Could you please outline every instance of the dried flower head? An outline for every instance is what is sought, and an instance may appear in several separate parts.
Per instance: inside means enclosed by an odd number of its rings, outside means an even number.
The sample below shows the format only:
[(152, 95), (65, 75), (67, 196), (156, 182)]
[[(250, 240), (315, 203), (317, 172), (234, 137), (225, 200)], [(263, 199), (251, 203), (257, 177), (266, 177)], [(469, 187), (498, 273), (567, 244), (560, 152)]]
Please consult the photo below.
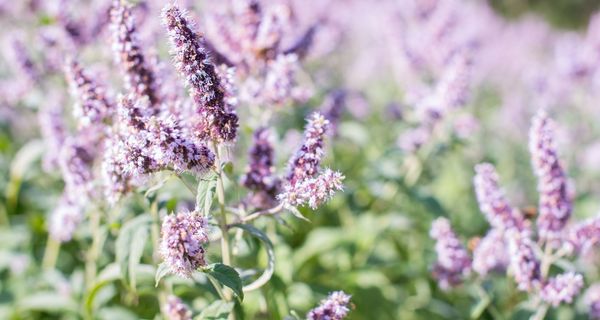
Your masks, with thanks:
[(562, 303), (572, 303), (574, 299), (579, 293), (583, 287), (583, 277), (579, 274), (568, 272), (567, 273), (561, 274), (551, 278), (549, 280), (540, 291), (540, 297), (546, 302), (555, 307)]
[(462, 282), (462, 279), (470, 273), (471, 267), (471, 259), (467, 251), (452, 229), (449, 221), (445, 218), (439, 218), (432, 222), (430, 233), (431, 238), (436, 240), (435, 250), (437, 255), (437, 261), (434, 267), (433, 274), (438, 280), (441, 288), (447, 289)]
[(554, 140), (554, 122), (546, 115), (545, 111), (540, 110), (533, 120), (530, 131), (529, 146), (534, 172), (538, 178), (539, 206), (539, 216), (537, 220), (538, 233), (541, 239), (547, 240), (558, 239), (562, 231), (570, 218), (572, 209), (571, 197), (566, 174), (561, 165), (558, 157)]
[(194, 32), (184, 13), (177, 7), (173, 5), (168, 5), (163, 9), (162, 18), (170, 40), (176, 68), (183, 77), (197, 106), (201, 121), (198, 126), (199, 137), (203, 139), (208, 138), (221, 142), (231, 141), (235, 139), (238, 125), (238, 118), (225, 102), (225, 93), (214, 66), (210, 61), (207, 50), (203, 46), (203, 38)]
[(164, 311), (167, 317), (167, 320), (192, 320), (192, 313), (188, 306), (184, 304), (182, 300), (176, 296), (170, 294), (167, 298), (167, 302), (164, 306)]
[(347, 294), (342, 291), (337, 291), (329, 294), (327, 299), (322, 300), (319, 306), (309, 311), (307, 315), (307, 320), (340, 320), (346, 318), (350, 310), (350, 302), (351, 296)]
[(206, 265), (204, 246), (209, 242), (207, 229), (208, 225), (207, 218), (196, 212), (181, 212), (176, 214), (172, 214), (165, 217), (162, 224), (160, 252), (171, 272), (180, 276), (189, 278), (194, 271), (200, 267)]
[[(112, 44), (116, 62), (120, 65), (125, 75), (125, 83), (127, 90), (133, 93), (139, 98), (146, 97), (149, 101), (151, 106), (157, 106), (160, 101), (157, 85), (157, 80), (154, 73), (146, 61), (138, 40), (135, 20), (133, 15), (131, 6), (126, 4), (120, 0), (114, 0), (110, 11), (111, 23), (111, 27), (113, 34)], [(154, 108), (155, 113), (158, 113), (158, 108)]]

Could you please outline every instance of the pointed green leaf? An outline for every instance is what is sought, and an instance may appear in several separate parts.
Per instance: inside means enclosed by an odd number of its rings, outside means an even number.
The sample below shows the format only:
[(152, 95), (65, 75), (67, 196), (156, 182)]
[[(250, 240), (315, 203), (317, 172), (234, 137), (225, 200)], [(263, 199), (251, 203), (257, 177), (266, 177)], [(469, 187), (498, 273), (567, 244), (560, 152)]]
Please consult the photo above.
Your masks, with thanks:
[(230, 288), (236, 295), (242, 301), (244, 296), (242, 282), (238, 272), (233, 268), (224, 264), (220, 263), (216, 263), (207, 267), (203, 271), (214, 278), (223, 285)]
[(217, 179), (217, 175), (212, 171), (199, 181), (197, 191), (196, 204), (196, 208), (205, 215), (209, 215), (213, 200), (215, 192), (216, 183)]
[(194, 319), (199, 320), (226, 320), (233, 309), (235, 303), (231, 302), (227, 302), (222, 300), (217, 300), (202, 310), (202, 312)]
[(158, 265), (158, 266), (155, 277), (155, 287), (158, 287), (160, 280), (170, 272), (169, 268), (166, 264), (166, 263), (163, 262)]

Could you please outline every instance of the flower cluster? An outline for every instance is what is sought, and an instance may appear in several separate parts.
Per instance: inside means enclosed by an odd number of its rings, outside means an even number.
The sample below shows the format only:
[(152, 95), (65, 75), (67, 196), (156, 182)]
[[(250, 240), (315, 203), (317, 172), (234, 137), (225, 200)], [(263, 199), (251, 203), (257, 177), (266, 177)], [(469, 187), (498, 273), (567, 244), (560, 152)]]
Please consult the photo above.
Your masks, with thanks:
[(452, 229), (448, 220), (444, 218), (439, 218), (432, 223), (430, 235), (436, 242), (435, 248), (437, 256), (437, 261), (433, 269), (433, 273), (439, 282), (440, 288), (447, 289), (462, 282), (462, 279), (470, 273), (471, 269), (471, 260), (467, 251)]
[(534, 289), (538, 289), (542, 279), (540, 267), (540, 262), (534, 250), (534, 243), (525, 232), (510, 231), (507, 236), (509, 245), (510, 263), (511, 270), (519, 289), (525, 291), (530, 291)]
[(574, 298), (577, 296), (583, 287), (583, 277), (579, 274), (568, 272), (549, 279), (548, 283), (543, 287), (540, 293), (540, 297), (546, 302), (555, 307), (562, 303), (572, 303)]
[(171, 52), (174, 57), (176, 67), (188, 86), (192, 97), (197, 106), (200, 118), (198, 126), (198, 134), (201, 139), (210, 139), (222, 142), (235, 140), (238, 123), (238, 117), (225, 102), (225, 92), (214, 66), (209, 58), (209, 54), (203, 44), (203, 38), (194, 32), (184, 13), (177, 6), (167, 5), (163, 11), (162, 18), (170, 39), (172, 48)]
[(350, 302), (351, 296), (347, 294), (342, 291), (337, 291), (329, 294), (328, 298), (323, 300), (319, 306), (309, 311), (307, 315), (307, 320), (340, 320), (346, 318), (350, 310)]
[[(66, 126), (62, 114), (63, 111), (60, 105), (53, 105), (55, 104), (41, 108), (38, 113), (38, 119), (43, 139), (47, 145), (49, 150), (59, 150), (61, 146), (66, 138), (67, 132)], [(50, 171), (58, 167), (59, 155), (55, 152), (47, 152), (44, 158), (43, 167), (45, 171)]]
[(241, 184), (254, 192), (249, 199), (252, 205), (258, 208), (265, 208), (273, 206), (280, 188), (281, 182), (279, 178), (274, 175), (275, 168), (274, 165), (274, 152), (272, 144), (270, 131), (266, 128), (259, 128), (254, 132), (253, 139), (253, 144), (249, 152), (249, 160), (245, 175), (241, 178)]
[(115, 60), (120, 65), (124, 72), (126, 89), (131, 92), (135, 93), (138, 98), (146, 97), (149, 101), (151, 106), (157, 106), (160, 102), (160, 95), (158, 91), (156, 76), (148, 64), (143, 54), (139, 44), (135, 21), (131, 7), (119, 0), (114, 0), (111, 10), (111, 28), (113, 32), (113, 50), (115, 54)]
[(538, 178), (538, 191), (540, 195), (539, 204), (539, 216), (537, 220), (538, 233), (541, 239), (548, 240), (553, 240), (557, 239), (569, 220), (572, 211), (571, 196), (567, 179), (557, 154), (554, 139), (554, 122), (546, 115), (545, 111), (540, 110), (533, 120), (530, 132), (530, 136), (529, 147), (531, 155), (534, 172)]
[(586, 292), (584, 296), (584, 301), (588, 308), (589, 312), (590, 318), (595, 320), (600, 319), (600, 284), (597, 283), (590, 286)]
[(182, 300), (176, 296), (170, 294), (167, 298), (167, 302), (164, 307), (165, 313), (167, 317), (167, 320), (192, 320), (192, 313), (188, 306), (184, 304)]
[(161, 231), (162, 237), (160, 245), (160, 252), (167, 265), (172, 273), (185, 277), (190, 277), (193, 272), (200, 267), (206, 265), (204, 247), (208, 240), (208, 220), (198, 212), (181, 212), (169, 215), (164, 218)]
[(65, 242), (70, 241), (77, 227), (83, 220), (83, 213), (79, 205), (75, 204), (67, 195), (63, 195), (58, 206), (54, 210), (51, 214), (48, 228), (50, 236), (55, 240), (61, 242)]
[(66, 64), (65, 72), (72, 91), (73, 98), (76, 98), (76, 104), (74, 110), (74, 116), (82, 127), (99, 124), (111, 117), (114, 110), (113, 102), (107, 96), (104, 88), (96, 83), (87, 73), (76, 60), (72, 60)]
[(297, 206), (307, 204), (314, 209), (333, 196), (335, 192), (342, 189), (342, 181), (344, 177), (341, 173), (326, 169), (321, 171), (320, 163), (324, 154), (323, 149), (323, 141), (329, 127), (329, 121), (318, 113), (314, 113), (309, 119), (305, 130), (303, 143), (301, 147), (290, 162), (290, 166), (284, 187), (284, 192), (278, 196), (286, 205)]

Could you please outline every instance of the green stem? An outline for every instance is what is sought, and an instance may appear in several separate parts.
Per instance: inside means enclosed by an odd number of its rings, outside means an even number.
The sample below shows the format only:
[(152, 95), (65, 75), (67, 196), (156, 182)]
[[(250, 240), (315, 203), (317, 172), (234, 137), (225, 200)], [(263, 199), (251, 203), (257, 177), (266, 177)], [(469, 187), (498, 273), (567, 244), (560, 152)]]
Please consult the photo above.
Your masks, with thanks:
[(542, 279), (546, 279), (551, 265), (553, 263), (552, 246), (547, 243), (545, 243), (544, 250), (544, 254), (542, 258), (540, 270), (541, 270), (541, 273)]
[(544, 319), (549, 308), (549, 305), (545, 304), (541, 304), (543, 305), (539, 306), (536, 313), (531, 316), (530, 320), (542, 320)]
[[(228, 231), (227, 218), (225, 207), (225, 201), (222, 166), (220, 150), (218, 144), (215, 142), (213, 142), (213, 146), (215, 154), (217, 177), (217, 183), (216, 190), (220, 211), (219, 226), (222, 234), (221, 238), (221, 242), (222, 260), (225, 265), (231, 265), (230, 247)], [(227, 291), (226, 290), (225, 295), (226, 300), (231, 300), (232, 296), (231, 292)]]
[(55, 267), (57, 259), (59, 254), (60, 248), (60, 242), (56, 241), (50, 236), (48, 236), (44, 256), (42, 263), (42, 267), (45, 269), (52, 269)]
[(89, 251), (86, 256), (86, 280), (88, 288), (92, 286), (96, 277), (97, 269), (97, 260), (99, 255), (100, 249), (101, 234), (100, 229), (100, 210), (94, 210), (91, 215), (90, 220), (90, 226), (92, 237), (92, 243)]

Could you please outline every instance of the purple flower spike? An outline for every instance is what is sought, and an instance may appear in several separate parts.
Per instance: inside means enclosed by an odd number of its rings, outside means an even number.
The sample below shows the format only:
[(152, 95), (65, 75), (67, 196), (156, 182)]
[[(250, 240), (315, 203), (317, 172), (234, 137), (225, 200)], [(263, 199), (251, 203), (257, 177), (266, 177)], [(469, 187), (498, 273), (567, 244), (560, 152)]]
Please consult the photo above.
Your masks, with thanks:
[(216, 141), (223, 142), (235, 140), (238, 124), (238, 117), (229, 107), (225, 100), (226, 94), (214, 66), (209, 59), (208, 52), (203, 46), (203, 38), (194, 32), (184, 13), (177, 7), (173, 5), (168, 5), (163, 9), (162, 18), (170, 39), (172, 48), (171, 52), (174, 58), (176, 68), (185, 79), (191, 95), (198, 107), (198, 111), (201, 119), (198, 125), (198, 136), (202, 139), (208, 138)]
[(274, 164), (274, 151), (271, 140), (271, 135), (269, 130), (265, 128), (258, 128), (254, 134), (254, 141), (249, 153), (249, 164), (245, 174), (240, 181), (243, 185), (254, 192), (251, 198), (252, 205), (261, 208), (271, 207), (276, 201), (276, 196), (280, 188), (281, 181), (274, 174), (275, 169)]
[(344, 176), (339, 172), (333, 171), (329, 169), (326, 169), (315, 178), (306, 179), (294, 185), (286, 185), (284, 193), (279, 196), (279, 197), (285, 204), (293, 206), (299, 206), (307, 204), (313, 209), (317, 208), (322, 204), (334, 196), (335, 192), (343, 189), (342, 180), (343, 182)]
[(305, 129), (303, 145), (302, 146), (295, 155), (291, 162), (287, 180), (292, 187), (300, 182), (313, 177), (318, 173), (320, 163), (324, 154), (323, 147), (323, 143), (324, 137), (329, 127), (329, 121), (320, 114), (316, 112), (309, 118)]
[[(128, 91), (134, 93), (138, 98), (147, 97), (151, 106), (157, 106), (160, 101), (156, 81), (156, 76), (147, 63), (145, 59), (137, 39), (137, 33), (136, 26), (130, 5), (125, 4), (120, 0), (115, 0), (110, 12), (111, 20), (111, 27), (113, 34), (113, 49), (116, 61), (121, 67), (125, 75), (125, 84)], [(159, 109), (154, 109), (155, 113), (158, 113)]]
[(51, 214), (48, 229), (50, 235), (55, 241), (64, 242), (70, 241), (77, 227), (83, 219), (83, 213), (81, 208), (64, 194), (63, 195), (58, 205)]
[(189, 278), (194, 271), (199, 268), (206, 265), (204, 247), (208, 242), (208, 223), (206, 218), (197, 212), (183, 212), (169, 215), (164, 218), (161, 231), (162, 237), (160, 248), (160, 252), (171, 272), (180, 276)]
[(342, 291), (337, 291), (331, 293), (326, 299), (322, 300), (319, 306), (309, 311), (307, 315), (307, 320), (340, 320), (346, 318), (350, 310), (350, 302), (351, 296), (346, 294)]
[(582, 275), (571, 272), (560, 274), (555, 277), (549, 279), (548, 283), (544, 286), (540, 292), (540, 295), (543, 300), (554, 307), (556, 307), (562, 303), (572, 303), (574, 299), (580, 292), (584, 285)]
[(486, 276), (489, 272), (498, 270), (499, 271), (505, 270), (509, 263), (509, 257), (506, 243), (504, 239), (503, 233), (495, 229), (491, 229), (480, 241), (473, 251), (473, 269), (482, 276)]
[(600, 243), (600, 217), (596, 217), (581, 222), (573, 226), (569, 230), (567, 239), (568, 245), (572, 246), (573, 251), (580, 253), (584, 253), (590, 250), (594, 246)]
[(589, 315), (590, 319), (599, 320), (600, 318), (600, 283), (597, 283), (590, 286), (586, 292), (584, 298), (584, 302), (587, 306), (589, 311)]
[(529, 147), (531, 155), (534, 172), (538, 178), (538, 191), (540, 195), (539, 204), (539, 216), (537, 220), (538, 231), (541, 239), (546, 240), (554, 240), (560, 237), (560, 234), (570, 218), (572, 209), (572, 201), (568, 184), (567, 177), (561, 165), (558, 157), (554, 140), (554, 122), (546, 115), (545, 111), (540, 110), (533, 120), (530, 132), (530, 136)]
[(450, 222), (445, 218), (439, 218), (432, 222), (430, 233), (431, 238), (436, 240), (435, 250), (437, 254), (437, 262), (434, 267), (433, 274), (439, 281), (439, 286), (443, 289), (448, 289), (453, 286), (460, 284), (463, 278), (469, 274), (471, 269), (471, 260), (466, 249), (455, 234), (450, 225)]
[(526, 232), (509, 231), (507, 235), (510, 257), (510, 267), (519, 289), (523, 291), (530, 291), (535, 288), (539, 287), (541, 280), (540, 262), (539, 261), (535, 254), (533, 241), (531, 240)]
[(65, 71), (71, 90), (73, 96), (77, 102), (74, 111), (74, 115), (82, 127), (100, 124), (110, 117), (114, 108), (112, 103), (106, 95), (105, 89), (97, 84), (86, 72), (77, 61), (73, 60), (67, 64)]
[(525, 223), (524, 218), (520, 212), (512, 207), (508, 202), (503, 191), (499, 185), (499, 178), (494, 166), (488, 163), (482, 163), (475, 167), (476, 174), (474, 178), (474, 182), (475, 190), (481, 211), (484, 213), (489, 223), (495, 228), (506, 230), (515, 228), (519, 230), (523, 230)]
[(167, 302), (164, 307), (165, 313), (167, 317), (167, 320), (192, 320), (192, 313), (188, 306), (179, 298), (173, 295), (169, 295), (167, 298)]
[[(49, 151), (55, 150), (59, 150), (61, 146), (66, 138), (66, 127), (62, 113), (63, 111), (59, 104), (54, 104), (51, 106), (45, 106), (40, 109), (38, 113), (38, 119), (42, 135)], [(44, 156), (43, 163), (43, 167), (45, 171), (49, 172), (59, 167), (59, 157), (57, 152), (47, 152)]]

